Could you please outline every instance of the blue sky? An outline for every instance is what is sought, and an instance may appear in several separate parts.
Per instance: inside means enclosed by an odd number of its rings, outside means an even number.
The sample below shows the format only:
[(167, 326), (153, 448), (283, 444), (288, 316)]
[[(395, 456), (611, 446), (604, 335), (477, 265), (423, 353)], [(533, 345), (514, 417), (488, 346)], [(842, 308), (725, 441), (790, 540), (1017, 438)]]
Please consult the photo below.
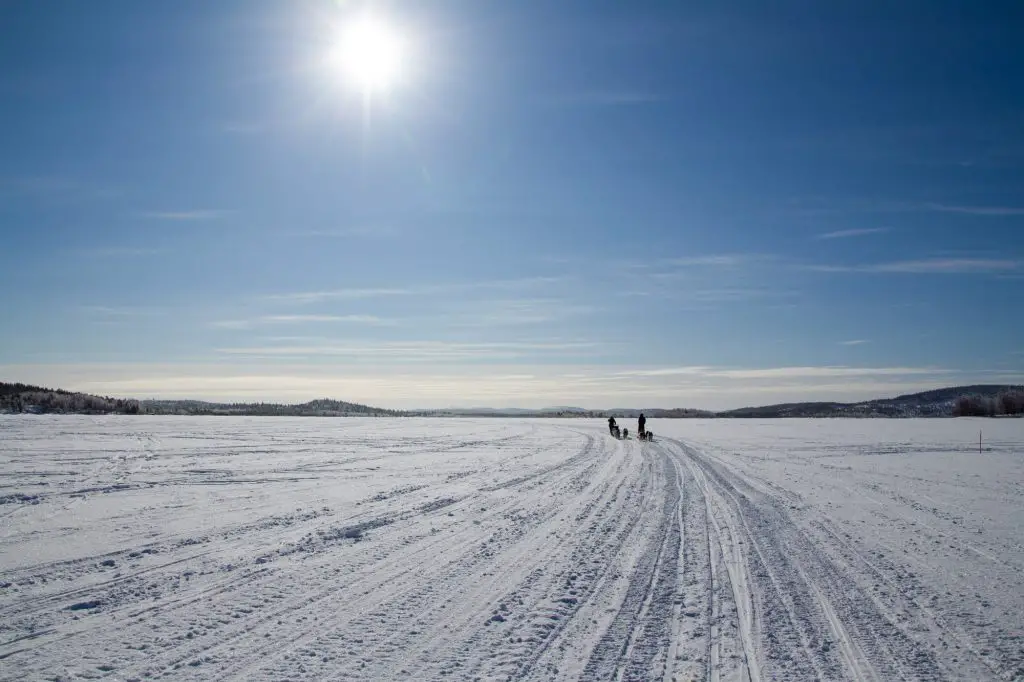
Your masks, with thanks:
[[(863, 398), (960, 383), (1024, 382), (1024, 28), (1024, 5), (1010, 2), (810, 3), (584, 2), (292, 2), (9, 2), (0, 25), (0, 301), (0, 377), (116, 395), (295, 401), (327, 396), (391, 407), (470, 405), (700, 406), (717, 408), (789, 400)], [(392, 25), (403, 40), (406, 58), (398, 83), (369, 97), (326, 63), (345, 25), (367, 10)]]

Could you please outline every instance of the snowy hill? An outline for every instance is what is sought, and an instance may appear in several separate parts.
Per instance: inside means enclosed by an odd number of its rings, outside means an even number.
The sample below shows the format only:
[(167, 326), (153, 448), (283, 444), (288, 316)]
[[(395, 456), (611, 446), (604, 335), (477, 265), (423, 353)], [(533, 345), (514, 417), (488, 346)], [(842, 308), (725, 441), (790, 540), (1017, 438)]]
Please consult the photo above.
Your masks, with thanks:
[(111, 413), (138, 414), (140, 409), (138, 401), (107, 397), (18, 383), (8, 383), (0, 382), (0, 413), (64, 413), (87, 414), (107, 414)]
[(199, 401), (173, 401), (151, 400), (141, 401), (142, 409), (148, 414), (230, 415), (272, 416), (401, 416), (402, 412), (353, 403), (329, 399), (318, 399), (300, 404), (252, 403), (215, 403)]
[(808, 418), (817, 417), (936, 417), (953, 416), (957, 400), (964, 397), (977, 397), (995, 399), (1001, 396), (1022, 391), (1022, 387), (1006, 385), (972, 385), (970, 386), (950, 387), (911, 394), (856, 403), (818, 402), (793, 403), (743, 408), (717, 413), (719, 417), (765, 418), (798, 417)]

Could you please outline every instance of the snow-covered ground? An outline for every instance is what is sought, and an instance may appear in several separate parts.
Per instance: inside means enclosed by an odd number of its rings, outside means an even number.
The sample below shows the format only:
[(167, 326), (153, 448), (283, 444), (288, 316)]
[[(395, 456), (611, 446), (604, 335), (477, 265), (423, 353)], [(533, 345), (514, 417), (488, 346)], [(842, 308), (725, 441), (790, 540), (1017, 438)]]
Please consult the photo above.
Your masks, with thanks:
[[(343, 419), (0, 416), (0, 679), (110, 679), (613, 680), (1024, 679), (1024, 420), (654, 421), (657, 442), (614, 441), (599, 421), (491, 419)], [(978, 452), (978, 428), (985, 430), (984, 451)]]

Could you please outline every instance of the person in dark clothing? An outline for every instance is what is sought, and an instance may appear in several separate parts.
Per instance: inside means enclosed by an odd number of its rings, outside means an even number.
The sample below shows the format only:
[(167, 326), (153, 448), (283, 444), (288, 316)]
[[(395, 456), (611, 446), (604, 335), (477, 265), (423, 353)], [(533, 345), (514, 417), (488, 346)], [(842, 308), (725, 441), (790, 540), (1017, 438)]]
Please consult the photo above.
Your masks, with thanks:
[(641, 438), (643, 438), (646, 432), (645, 427), (646, 423), (646, 419), (643, 413), (640, 413), (638, 420), (638, 432)]
[(617, 427), (616, 421), (614, 416), (610, 416), (608, 420), (609, 430), (610, 434), (614, 436), (616, 435)]

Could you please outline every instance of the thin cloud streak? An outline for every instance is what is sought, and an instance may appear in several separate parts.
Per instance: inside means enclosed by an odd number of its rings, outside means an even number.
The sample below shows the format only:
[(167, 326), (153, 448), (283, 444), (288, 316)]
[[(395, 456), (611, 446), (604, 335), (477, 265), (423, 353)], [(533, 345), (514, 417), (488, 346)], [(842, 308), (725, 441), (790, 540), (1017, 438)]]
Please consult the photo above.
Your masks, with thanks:
[(849, 340), (840, 342), (840, 345), (849, 346), (855, 346), (862, 345), (870, 343), (870, 341), (862, 339), (857, 339), (853, 340)]
[(805, 268), (812, 271), (828, 273), (881, 273), (904, 274), (990, 274), (1011, 272), (1022, 268), (1022, 261), (1002, 259), (958, 258), (945, 258), (941, 259), (923, 259), (850, 266), (840, 265), (812, 265)]
[(220, 129), (222, 132), (234, 135), (254, 135), (264, 132), (267, 128), (266, 124), (254, 122), (242, 121), (232, 121), (221, 124)]
[(995, 217), (1018, 216), (1024, 216), (1024, 207), (992, 206), (973, 206), (951, 205), (931, 203), (926, 205), (930, 210), (942, 212), (964, 214), (978, 216), (991, 216)]
[(342, 300), (400, 296), (420, 296), (466, 292), (478, 290), (495, 290), (508, 291), (532, 288), (566, 281), (567, 277), (553, 277), (540, 276), (518, 279), (442, 284), (421, 285), (408, 287), (357, 288), (276, 294), (271, 294), (263, 297), (267, 300), (307, 303), (338, 299)]
[(685, 267), (690, 266), (717, 267), (737, 267), (744, 264), (759, 261), (771, 260), (771, 257), (764, 254), (720, 254), (691, 257), (668, 258), (662, 261), (669, 265)]
[[(559, 299), (515, 299), (511, 300), (484, 300), (471, 302), (468, 311), (453, 314), (445, 323), (451, 326), (467, 328), (484, 328), (535, 325), (582, 317), (596, 313), (599, 309), (593, 306), (572, 303)], [(439, 321), (442, 319), (434, 315), (433, 320)]]
[(263, 297), (268, 300), (279, 301), (289, 301), (299, 303), (310, 303), (338, 299), (342, 300), (374, 298), (396, 296), (411, 296), (430, 292), (407, 288), (355, 288), (324, 291), (300, 292), (285, 294), (274, 294)]
[(956, 371), (940, 368), (890, 367), (872, 368), (836, 366), (820, 366), (757, 368), (719, 368), (703, 366), (664, 368), (619, 372), (618, 376), (654, 377), (659, 376), (684, 376), (722, 378), (736, 380), (795, 379), (902, 376), (948, 374)]
[(153, 211), (143, 212), (139, 214), (142, 217), (151, 219), (173, 221), (205, 221), (218, 219), (228, 214), (229, 211), (209, 209), (201, 209), (199, 210), (163, 211)]
[(673, 376), (702, 376), (713, 370), (713, 367), (701, 366), (693, 366), (691, 367), (673, 367), (653, 369), (620, 371), (613, 374), (616, 376), (623, 377), (650, 377)]
[(692, 309), (708, 309), (728, 304), (744, 303), (756, 300), (789, 299), (802, 296), (802, 292), (792, 287), (782, 276), (785, 270), (792, 269), (792, 263), (777, 254), (741, 252), (663, 258), (645, 262), (627, 262), (612, 268), (625, 278), (613, 295), (621, 297), (655, 297), (672, 301), (675, 306), (687, 306)]
[(313, 323), (345, 323), (375, 326), (392, 326), (398, 323), (393, 320), (384, 319), (370, 315), (344, 315), (310, 314), (308, 315), (268, 315), (246, 320), (227, 320), (215, 322), (211, 325), (218, 328), (235, 329), (250, 329), (258, 326)]
[(391, 227), (371, 227), (366, 226), (346, 228), (301, 230), (286, 232), (287, 236), (307, 238), (350, 238), (373, 237), (393, 237), (399, 234), (398, 230)]
[(819, 234), (814, 238), (821, 240), (843, 239), (882, 233), (889, 232), (888, 228), (880, 228), (866, 228), (842, 230)]
[(114, 306), (91, 305), (87, 306), (79, 306), (78, 310), (82, 313), (99, 317), (112, 318), (145, 317), (161, 314), (162, 310), (155, 308), (123, 307)]
[(311, 358), (312, 357), (389, 358), (396, 361), (411, 361), (453, 359), (503, 359), (527, 357), (533, 355), (571, 353), (575, 355), (598, 350), (600, 344), (589, 342), (506, 342), (484, 343), (453, 343), (425, 341), (421, 342), (395, 342), (371, 343), (364, 345), (314, 345), (219, 348), (216, 352), (234, 356)]
[(87, 249), (80, 252), (81, 255), (92, 258), (134, 258), (154, 256), (163, 253), (162, 249), (148, 248), (118, 247), (104, 247), (102, 248)]
[(619, 270), (630, 272), (640, 272), (670, 268), (736, 268), (743, 265), (776, 260), (776, 256), (762, 253), (722, 253), (718, 254), (707, 254), (696, 256), (667, 257), (650, 260), (637, 261), (637, 260), (615, 261), (609, 264)]
[(848, 201), (835, 201), (789, 202), (785, 209), (786, 213), (809, 218), (857, 213), (915, 213), (928, 212), (953, 213), (977, 216), (998, 217), (1019, 216), (1024, 215), (1024, 207), (999, 205), (960, 205), (937, 202), (905, 201), (877, 199), (863, 199)]

